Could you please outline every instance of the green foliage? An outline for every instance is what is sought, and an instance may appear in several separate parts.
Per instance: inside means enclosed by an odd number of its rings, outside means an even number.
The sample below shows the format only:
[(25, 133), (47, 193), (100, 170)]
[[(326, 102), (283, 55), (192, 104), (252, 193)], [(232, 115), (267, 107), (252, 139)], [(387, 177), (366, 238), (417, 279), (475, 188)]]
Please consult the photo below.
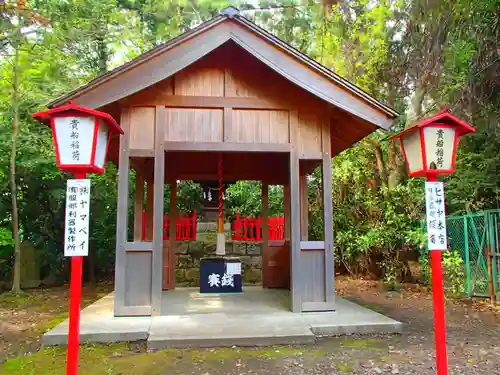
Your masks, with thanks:
[(464, 262), (460, 255), (457, 251), (447, 251), (442, 254), (442, 259), (444, 278), (444, 285), (446, 294), (451, 297), (458, 297), (462, 295), (465, 291), (465, 267)]
[[(458, 251), (452, 250), (447, 250), (442, 253), (443, 276), (445, 293), (447, 297), (453, 298), (457, 298), (463, 295), (465, 291), (465, 265), (463, 260)], [(418, 259), (421, 266), (424, 279), (429, 286), (432, 286), (430, 255), (428, 251), (423, 251)]]

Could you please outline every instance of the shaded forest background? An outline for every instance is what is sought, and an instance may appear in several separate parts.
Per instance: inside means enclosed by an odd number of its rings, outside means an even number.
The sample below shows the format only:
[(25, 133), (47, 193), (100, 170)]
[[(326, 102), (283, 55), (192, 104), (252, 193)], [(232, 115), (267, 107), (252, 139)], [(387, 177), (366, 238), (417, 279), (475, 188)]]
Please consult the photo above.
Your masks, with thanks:
[[(32, 243), (38, 252), (42, 275), (67, 279), (68, 264), (62, 253), (65, 181), (69, 176), (60, 173), (56, 166), (50, 130), (33, 121), (31, 115), (51, 99), (76, 87), (214, 16), (227, 5), (236, 5), (245, 16), (399, 111), (401, 115), (394, 127), (395, 133), (409, 124), (442, 108), (448, 108), (457, 116), (471, 123), (478, 131), (464, 139), (460, 147), (455, 175), (446, 178), (448, 215), (498, 208), (500, 177), (500, 46), (498, 5), (496, 0), (350, 0), (338, 1), (290, 0), (280, 1), (260, 0), (231, 2), (216, 0), (0, 0), (0, 280), (11, 281), (15, 251), (15, 229), (11, 191), (17, 199), (20, 241)], [(333, 199), (337, 268), (353, 273), (374, 273), (387, 279), (402, 279), (409, 273), (405, 253), (422, 247), (420, 222), (423, 217), (422, 181), (407, 178), (399, 146), (387, 140), (390, 133), (378, 131), (336, 157), (333, 164)], [(87, 258), (88, 279), (111, 276), (114, 268), (117, 172), (113, 165), (108, 165), (105, 175), (92, 176), (91, 256)], [(251, 182), (241, 182), (229, 188), (227, 214), (260, 215), (260, 186)], [(309, 183), (311, 238), (317, 237), (320, 227), (320, 175), (314, 173)], [(180, 210), (197, 209), (201, 199), (200, 187), (190, 182), (182, 182), (178, 189)], [(270, 196), (270, 210), (273, 215), (281, 214), (282, 191), (273, 187)], [(9, 172), (14, 164), (16, 189), (12, 190)]]

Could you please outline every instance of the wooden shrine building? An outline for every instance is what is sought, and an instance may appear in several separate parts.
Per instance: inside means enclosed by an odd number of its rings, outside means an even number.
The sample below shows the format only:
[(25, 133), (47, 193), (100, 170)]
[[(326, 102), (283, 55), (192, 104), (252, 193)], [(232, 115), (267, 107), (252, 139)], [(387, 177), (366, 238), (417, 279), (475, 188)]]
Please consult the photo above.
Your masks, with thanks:
[[(51, 108), (72, 101), (80, 105), (108, 112), (119, 122), (125, 133), (121, 138), (113, 138), (109, 147), (109, 158), (119, 165), (119, 181), (116, 243), (115, 316), (161, 315), (163, 290), (171, 288), (175, 265), (175, 235), (167, 241), (163, 240), (164, 184), (172, 184), (171, 212), (175, 211), (176, 180), (217, 180), (217, 163), (219, 152), (223, 154), (223, 178), (228, 181), (247, 180), (263, 181), (263, 221), (267, 216), (268, 185), (283, 185), (285, 194), (285, 241), (271, 243), (263, 231), (264, 253), (273, 246), (285, 248), (287, 256), (274, 259), (273, 266), (289, 271), (290, 308), (293, 312), (333, 310), (335, 303), (334, 276), (334, 236), (332, 230), (332, 157), (379, 128), (388, 129), (397, 113), (362, 90), (243, 17), (236, 8), (229, 7), (212, 19), (50, 103)], [(319, 166), (323, 169), (324, 237), (322, 241), (307, 241), (307, 175)], [(134, 221), (128, 224), (130, 169), (136, 170)], [(142, 220), (146, 220), (146, 237), (141, 236)], [(146, 216), (141, 214), (145, 206)]]

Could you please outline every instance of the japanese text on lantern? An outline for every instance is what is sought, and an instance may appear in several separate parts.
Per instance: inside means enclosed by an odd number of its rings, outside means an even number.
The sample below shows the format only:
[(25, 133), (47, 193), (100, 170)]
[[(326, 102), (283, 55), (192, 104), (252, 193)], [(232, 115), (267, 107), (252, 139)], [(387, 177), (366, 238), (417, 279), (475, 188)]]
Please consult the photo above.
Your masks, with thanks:
[(71, 128), (71, 132), (70, 135), (71, 141), (70, 146), (72, 154), (72, 160), (76, 162), (80, 161), (80, 142), (79, 144), (80, 132), (79, 125), (80, 125), (79, 121), (77, 118), (73, 118), (70, 123)]
[(90, 179), (70, 179), (67, 183), (66, 210), (64, 252), (64, 256), (88, 256), (89, 213), (90, 199)]
[(427, 224), (428, 246), (429, 250), (446, 250), (447, 248), (446, 223), (445, 208), (444, 187), (442, 182), (426, 182), (426, 202)]
[(440, 169), (444, 167), (444, 130), (442, 129), (437, 129), (436, 146), (436, 166), (439, 170)]

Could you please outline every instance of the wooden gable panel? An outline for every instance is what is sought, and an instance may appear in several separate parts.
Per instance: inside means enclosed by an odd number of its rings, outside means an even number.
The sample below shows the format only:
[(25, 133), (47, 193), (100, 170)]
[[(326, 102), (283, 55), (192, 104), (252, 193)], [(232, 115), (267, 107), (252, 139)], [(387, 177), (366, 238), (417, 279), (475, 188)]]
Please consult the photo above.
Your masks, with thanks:
[(222, 142), (223, 138), (223, 113), (222, 109), (206, 109), (202, 108), (198, 109), (166, 108), (166, 118), (165, 141), (193, 142)]
[(229, 129), (228, 142), (243, 143), (289, 143), (289, 112), (281, 110), (256, 110), (234, 109), (232, 113), (231, 129)]
[(154, 149), (154, 135), (155, 113), (155, 109), (148, 107), (137, 107), (133, 108), (130, 108), (130, 130), (129, 145), (131, 149), (144, 150), (150, 150)]
[(299, 153), (304, 153), (304, 154), (317, 152), (321, 152), (322, 140), (322, 135), (321, 131), (323, 122), (328, 120), (322, 116), (321, 113), (300, 111), (298, 114), (297, 148)]
[(215, 96), (220, 97), (224, 96), (224, 70), (219, 68), (205, 67), (199, 67), (195, 66), (195, 67), (188, 68), (179, 72), (175, 75), (175, 90), (174, 88), (175, 95), (186, 96)]

